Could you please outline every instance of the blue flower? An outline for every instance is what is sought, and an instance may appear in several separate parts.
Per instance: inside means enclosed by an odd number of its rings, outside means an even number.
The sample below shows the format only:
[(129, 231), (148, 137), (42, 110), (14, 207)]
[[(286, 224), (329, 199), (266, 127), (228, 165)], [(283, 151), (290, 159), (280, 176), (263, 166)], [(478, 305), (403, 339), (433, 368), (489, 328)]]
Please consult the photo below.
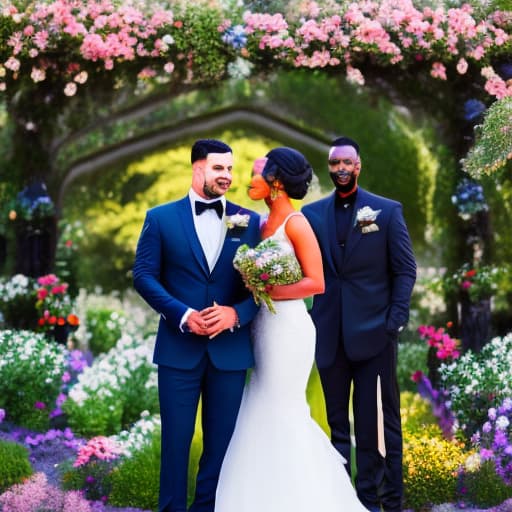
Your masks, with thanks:
[(488, 206), (485, 200), (482, 186), (471, 180), (465, 178), (457, 185), (455, 193), (451, 199), (453, 204), (456, 205), (460, 217), (466, 220), (479, 211), (484, 211), (488, 209)]
[(464, 118), (468, 121), (473, 121), (477, 119), (486, 109), (486, 107), (484, 103), (478, 100), (474, 99), (468, 99), (464, 104)]
[(222, 38), (224, 42), (231, 45), (236, 49), (240, 49), (246, 46), (247, 41), (247, 37), (244, 29), (242, 25), (236, 25), (227, 29)]

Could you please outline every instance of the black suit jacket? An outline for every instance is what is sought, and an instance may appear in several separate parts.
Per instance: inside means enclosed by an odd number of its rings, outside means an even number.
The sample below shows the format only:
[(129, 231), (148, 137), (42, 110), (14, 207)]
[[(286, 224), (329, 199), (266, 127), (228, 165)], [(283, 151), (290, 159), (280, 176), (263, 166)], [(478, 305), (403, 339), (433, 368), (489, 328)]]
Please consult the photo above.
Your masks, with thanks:
[[(410, 299), (416, 278), (416, 265), (411, 242), (403, 216), (401, 204), (359, 188), (354, 206), (353, 218), (343, 254), (337, 244), (335, 232), (335, 193), (303, 207), (302, 211), (311, 224), (321, 248), (324, 268), (325, 293), (315, 296), (311, 314), (317, 329), (316, 359), (318, 367), (325, 367), (332, 363), (337, 351), (338, 343), (343, 342), (347, 356), (353, 361), (369, 359), (381, 351), (387, 343), (396, 341), (398, 329), (408, 322)], [(375, 221), (378, 229), (365, 234), (356, 219), (358, 210), (366, 206), (380, 211)]]

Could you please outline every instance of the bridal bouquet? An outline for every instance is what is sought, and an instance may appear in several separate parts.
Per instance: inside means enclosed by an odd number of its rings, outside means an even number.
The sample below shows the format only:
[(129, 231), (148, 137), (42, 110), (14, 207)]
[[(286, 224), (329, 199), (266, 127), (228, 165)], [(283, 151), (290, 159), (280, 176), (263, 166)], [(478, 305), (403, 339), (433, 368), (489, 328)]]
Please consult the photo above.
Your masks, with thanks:
[(233, 262), (234, 266), (240, 273), (246, 285), (252, 292), (257, 305), (264, 302), (271, 313), (276, 312), (268, 292), (273, 285), (282, 285), (295, 283), (303, 277), (300, 265), (293, 253), (285, 252), (277, 241), (269, 238), (259, 243), (255, 248), (251, 248), (246, 244), (241, 245), (236, 252)]

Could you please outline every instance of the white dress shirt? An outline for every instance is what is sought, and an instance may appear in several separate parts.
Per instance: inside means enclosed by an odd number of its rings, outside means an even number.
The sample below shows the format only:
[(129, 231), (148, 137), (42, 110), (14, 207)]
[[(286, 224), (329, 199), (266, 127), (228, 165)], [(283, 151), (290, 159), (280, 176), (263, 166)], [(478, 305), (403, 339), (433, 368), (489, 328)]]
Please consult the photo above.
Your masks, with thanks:
[(190, 189), (189, 194), (194, 222), (195, 229), (200, 242), (211, 273), (220, 254), (226, 232), (226, 228), (224, 220), (225, 213), (220, 220), (214, 209), (209, 209), (205, 211), (200, 215), (196, 215), (195, 210), (195, 202), (198, 201), (206, 203), (210, 203), (219, 200), (221, 201), (225, 212), (226, 199), (222, 196), (212, 200), (206, 200), (200, 197), (194, 190)]
[[(189, 195), (194, 223), (194, 227), (204, 253), (210, 270), (212, 271), (219, 256), (222, 248), (227, 229), (225, 222), (224, 223), (226, 200), (224, 195), (217, 199), (210, 200), (206, 200), (200, 197), (194, 190), (190, 189)], [(214, 209), (205, 210), (201, 215), (196, 215), (195, 210), (195, 201), (199, 201), (207, 203), (219, 200), (223, 203), (224, 213), (220, 220)], [(180, 329), (184, 332), (184, 325), (193, 309), (189, 308), (182, 317), (180, 324)]]

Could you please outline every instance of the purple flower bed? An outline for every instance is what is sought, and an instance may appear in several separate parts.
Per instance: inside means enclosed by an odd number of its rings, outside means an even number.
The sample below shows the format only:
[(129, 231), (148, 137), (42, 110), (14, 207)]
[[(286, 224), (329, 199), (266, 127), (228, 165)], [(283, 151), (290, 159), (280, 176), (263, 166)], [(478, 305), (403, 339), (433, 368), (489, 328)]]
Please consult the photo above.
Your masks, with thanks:
[[(29, 450), (29, 458), (35, 473), (41, 472), (46, 475), (49, 484), (59, 488), (61, 476), (57, 465), (67, 460), (76, 458), (78, 447), (85, 444), (86, 440), (76, 438), (70, 429), (52, 429), (45, 433), (36, 433), (24, 428), (17, 427), (8, 423), (2, 423), (0, 433), (0, 439), (8, 441), (14, 441), (23, 445)], [(99, 501), (90, 502), (93, 512), (151, 512), (131, 507), (114, 507)]]

